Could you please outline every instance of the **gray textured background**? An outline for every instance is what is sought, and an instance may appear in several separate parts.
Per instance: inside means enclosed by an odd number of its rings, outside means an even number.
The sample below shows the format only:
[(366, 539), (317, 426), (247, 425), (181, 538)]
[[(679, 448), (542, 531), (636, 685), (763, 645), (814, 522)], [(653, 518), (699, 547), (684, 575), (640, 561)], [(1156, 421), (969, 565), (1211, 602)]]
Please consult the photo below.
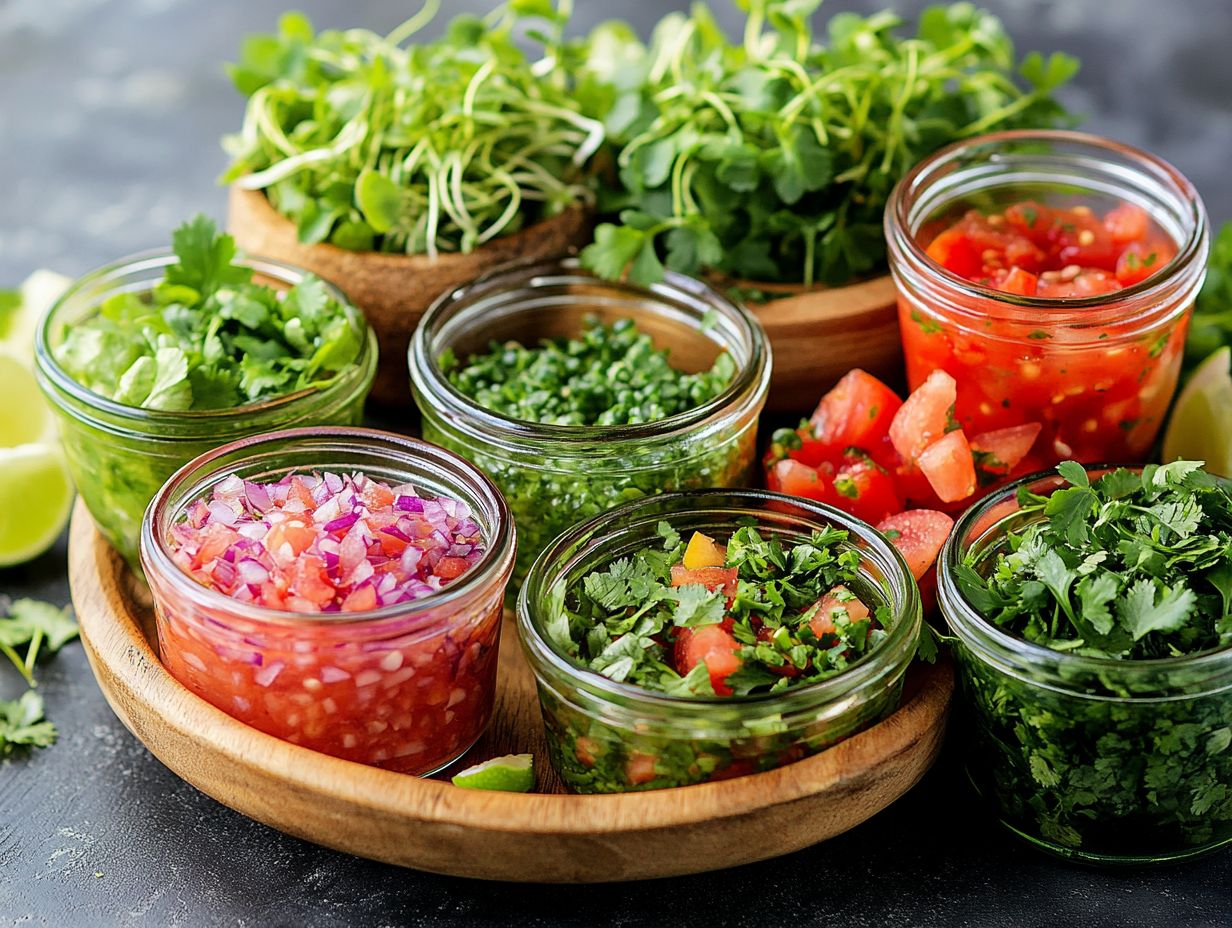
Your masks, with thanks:
[[(125, 731), (99, 696), (79, 644), (72, 644), (41, 671), (42, 690), (63, 737), (54, 748), (0, 764), (0, 925), (139, 926), (552, 925), (782, 926), (813, 925), (885, 928), (950, 925), (978, 928), (1228, 926), (1232, 905), (1232, 854), (1156, 872), (1103, 873), (1062, 866), (1013, 842), (975, 809), (950, 751), (920, 788), (847, 836), (784, 858), (707, 876), (617, 887), (508, 887), (403, 871), (330, 852), (271, 831), (219, 806), (170, 774)], [(196, 209), (222, 216), (223, 194), (213, 183), (225, 164), (217, 136), (238, 127), (243, 107), (219, 68), (247, 30), (272, 28), (285, 0), (0, 0), (0, 284), (15, 282), (38, 265), (75, 273), (130, 252), (166, 243), (171, 227)], [(1172, 160), (1199, 185), (1216, 221), (1232, 217), (1232, 0), (986, 0), (1006, 21), (1022, 49), (1062, 49), (1083, 57), (1085, 69), (1065, 99), (1090, 115), (1087, 128), (1146, 146)], [(318, 25), (391, 27), (419, 6), (416, 2), (317, 2), (305, 5)], [(67, 601), (63, 544), (30, 566), (0, 572), (0, 592)], [(615, 14), (645, 25), (681, 0), (577, 0), (579, 28)], [(923, 4), (903, 0), (825, 3), (824, 12), (893, 6), (908, 15)], [(0, 667), (0, 697), (15, 695), (13, 674)], [(487, 9), (486, 1), (446, 2), (449, 10)]]

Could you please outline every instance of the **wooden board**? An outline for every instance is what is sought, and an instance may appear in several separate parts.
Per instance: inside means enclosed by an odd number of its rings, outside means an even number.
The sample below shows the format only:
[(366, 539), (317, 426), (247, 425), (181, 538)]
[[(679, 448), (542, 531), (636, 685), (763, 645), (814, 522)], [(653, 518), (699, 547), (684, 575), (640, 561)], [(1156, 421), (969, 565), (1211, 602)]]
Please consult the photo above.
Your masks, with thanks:
[(123, 723), (172, 771), (220, 802), (274, 828), (329, 847), (398, 865), (462, 876), (526, 882), (598, 882), (661, 877), (717, 869), (780, 855), (832, 837), (861, 823), (909, 790), (933, 763), (941, 744), (954, 682), (949, 664), (917, 668), (909, 677), (902, 706), (882, 723), (814, 757), (762, 774), (683, 788), (608, 796), (569, 796), (550, 772), (534, 688), (511, 622), (506, 623), (501, 649), (500, 688), (493, 725), (471, 755), (477, 759), (517, 751), (533, 751), (540, 771), (540, 793), (526, 795), (458, 790), (445, 781), (420, 779), (329, 757), (271, 737), (239, 723), (183, 688), (159, 663), (147, 591), (99, 535), (80, 501), (74, 513), (70, 544), (70, 580), (87, 656), (105, 697)]

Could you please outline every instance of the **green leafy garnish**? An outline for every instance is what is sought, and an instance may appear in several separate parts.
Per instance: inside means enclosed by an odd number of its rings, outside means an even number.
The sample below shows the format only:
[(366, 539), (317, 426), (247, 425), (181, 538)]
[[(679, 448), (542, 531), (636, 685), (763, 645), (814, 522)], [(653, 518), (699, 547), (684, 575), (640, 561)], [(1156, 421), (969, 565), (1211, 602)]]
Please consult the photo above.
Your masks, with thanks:
[[(59, 608), (47, 603), (29, 599), (19, 599), (8, 604), (7, 615), (0, 617), (0, 653), (7, 657), (30, 687), (19, 699), (8, 701), (0, 700), (0, 756), (8, 754), (18, 747), (45, 747), (54, 743), (57, 733), (55, 726), (44, 718), (43, 700), (32, 688), (38, 685), (33, 674), (38, 656), (53, 654), (76, 636), (79, 630), (69, 608)], [(24, 655), (18, 651), (24, 647)]]
[(1227, 487), (1202, 471), (1200, 463), (1180, 461), (1163, 466), (1149, 465), (1141, 476), (1121, 469), (1091, 482), (1083, 466), (1068, 460), (1057, 467), (1068, 485), (1043, 498), (1023, 491), (1019, 499), (1022, 518), (1040, 517), (1010, 537), (991, 563), (971, 557), (959, 568), (958, 581), (966, 597), (995, 625), (1046, 647), (1092, 656), (1133, 660), (1175, 656), (1232, 645), (1232, 618), (1218, 584), (1232, 572), (1232, 502)]
[(1187, 369), (1195, 366), (1217, 349), (1232, 342), (1232, 222), (1226, 222), (1212, 241), (1205, 282), (1196, 300), (1185, 349), (1184, 362)]
[(821, 0), (743, 0), (746, 18), (742, 42), (732, 44), (705, 3), (693, 3), (689, 14), (669, 13), (655, 28), (648, 48), (627, 30), (599, 29), (581, 49), (581, 83), (606, 88), (593, 98), (618, 149), (618, 182), (602, 192), (601, 205), (619, 214), (620, 225), (602, 224), (581, 259), (596, 274), (648, 283), (660, 279), (664, 267), (690, 274), (709, 269), (736, 280), (837, 284), (880, 267), (885, 257), (882, 215), (892, 186), (917, 161), (949, 142), (1000, 129), (1049, 126), (1067, 120), (1052, 94), (1078, 70), (1070, 56), (1031, 54), (1019, 61), (999, 19), (965, 2), (926, 8), (913, 35), (903, 36), (901, 18), (888, 11), (865, 18), (847, 12), (832, 17), (824, 44), (814, 35), (811, 22)]
[(365, 333), (357, 312), (331, 297), (322, 282), (311, 275), (284, 293), (254, 282), (251, 268), (235, 263), (236, 251), (233, 237), (219, 232), (208, 218), (198, 215), (173, 232), (173, 248), (179, 262), (168, 267), (164, 279), (148, 292), (125, 292), (110, 296), (92, 316), (65, 325), (62, 341), (55, 348), (56, 359), (68, 374), (90, 390), (125, 405), (163, 411), (191, 411), (229, 408), (328, 385), (343, 371), (355, 365), (363, 349)]
[[(604, 125), (581, 112), (587, 89), (576, 86), (563, 34), (568, 18), (566, 2), (557, 9), (549, 0), (513, 0), (485, 18), (467, 14), (452, 19), (439, 39), (415, 45), (404, 44), (434, 18), (440, 0), (428, 0), (421, 11), (384, 37), (361, 29), (315, 31), (303, 13), (285, 13), (276, 34), (250, 35), (230, 73), (238, 89), (249, 98), (242, 131), (223, 140), (233, 160), (222, 181), (264, 191), (275, 208), (295, 223), (301, 243), (327, 242), (345, 249), (434, 255), (441, 252), (466, 252), (593, 198), (587, 182), (591, 160), (604, 141)], [(534, 61), (522, 51), (523, 40), (542, 46), (542, 58)]]
[(488, 354), (472, 356), (462, 365), (447, 357), (440, 362), (453, 386), (485, 408), (522, 421), (569, 426), (617, 426), (652, 422), (692, 409), (717, 397), (729, 384), (736, 368), (730, 355), (722, 352), (709, 370), (691, 375), (672, 367), (667, 350), (656, 349), (650, 336), (640, 331), (632, 320), (623, 319), (607, 325), (592, 319), (578, 338), (545, 340), (537, 347), (526, 347), (518, 343), (493, 344)]

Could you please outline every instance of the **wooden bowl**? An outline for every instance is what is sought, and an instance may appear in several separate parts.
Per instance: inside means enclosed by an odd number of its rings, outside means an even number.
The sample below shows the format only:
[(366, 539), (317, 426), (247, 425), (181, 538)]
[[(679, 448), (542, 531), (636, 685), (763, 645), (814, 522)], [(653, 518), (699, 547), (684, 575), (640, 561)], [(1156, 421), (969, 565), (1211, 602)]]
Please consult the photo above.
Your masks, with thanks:
[(471, 753), (472, 761), (525, 750), (535, 754), (540, 793), (516, 794), (461, 790), (439, 780), (420, 779), (330, 757), (296, 746), (243, 725), (183, 688), (160, 663), (147, 591), (100, 536), (79, 501), (73, 517), (70, 544), (70, 580), (86, 652), (103, 694), (123, 723), (173, 772), (225, 805), (284, 832), (343, 851), (398, 865), (453, 875), (520, 882), (604, 882), (671, 876), (717, 869), (781, 855), (827, 839), (861, 823), (908, 791), (932, 764), (940, 748), (955, 678), (950, 663), (917, 667), (909, 674), (901, 707), (880, 724), (810, 758), (765, 773), (697, 786), (618, 795), (566, 795), (550, 768), (532, 675), (523, 659), (512, 621), (505, 623), (500, 656), (500, 687), (492, 726)]
[(778, 295), (766, 302), (748, 304), (767, 332), (774, 356), (767, 411), (810, 413), (824, 393), (852, 368), (861, 368), (894, 386), (903, 379), (903, 363), (897, 312), (897, 294), (889, 274), (835, 288), (804, 288), (796, 286), (741, 282), (740, 286)]
[(440, 295), (468, 283), (499, 266), (516, 260), (535, 260), (556, 256), (589, 243), (591, 226), (590, 211), (580, 206), (506, 236), (496, 238), (469, 254), (414, 255), (348, 251), (329, 244), (300, 244), (295, 225), (274, 209), (263, 192), (230, 187), (228, 229), (241, 249), (252, 255), (271, 258), (309, 270), (339, 287), (363, 312), (378, 337), (381, 359), (371, 397), (384, 407), (411, 408), (407, 354), (410, 336), (424, 311)]

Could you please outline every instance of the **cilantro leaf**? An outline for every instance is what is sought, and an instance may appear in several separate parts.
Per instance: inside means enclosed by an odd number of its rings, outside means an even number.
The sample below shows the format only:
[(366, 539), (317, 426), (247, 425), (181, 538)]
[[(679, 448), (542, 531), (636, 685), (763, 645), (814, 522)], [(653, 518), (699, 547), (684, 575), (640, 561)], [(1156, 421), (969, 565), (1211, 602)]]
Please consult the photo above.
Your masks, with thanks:
[(724, 598), (719, 592), (710, 590), (699, 584), (687, 584), (676, 589), (677, 603), (672, 619), (673, 623), (676, 627), (695, 627), (718, 623), (723, 620), (725, 612)]
[(1152, 632), (1175, 631), (1185, 623), (1196, 605), (1197, 597), (1187, 586), (1164, 590), (1157, 600), (1156, 585), (1149, 579), (1143, 578), (1136, 581), (1129, 589), (1122, 602), (1118, 617), (1121, 623), (1133, 636), (1136, 642)]
[(47, 747), (54, 743), (57, 737), (57, 730), (51, 722), (44, 720), (44, 707), (42, 698), (34, 690), (28, 690), (18, 700), (0, 701), (0, 755), (8, 754), (20, 746)]

